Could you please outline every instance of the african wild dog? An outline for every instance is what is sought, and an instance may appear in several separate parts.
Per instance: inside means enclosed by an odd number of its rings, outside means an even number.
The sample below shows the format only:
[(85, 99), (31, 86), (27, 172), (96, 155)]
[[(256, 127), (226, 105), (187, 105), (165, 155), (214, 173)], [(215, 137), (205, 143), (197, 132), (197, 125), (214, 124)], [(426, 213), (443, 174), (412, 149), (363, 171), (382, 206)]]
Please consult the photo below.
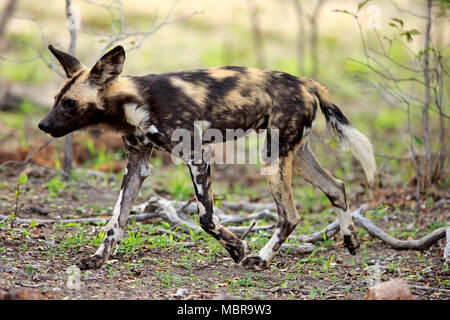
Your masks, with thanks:
[[(49, 45), (49, 49), (61, 64), (68, 79), (56, 96), (53, 108), (39, 124), (39, 128), (55, 137), (60, 137), (79, 129), (95, 125), (104, 125), (122, 134), (128, 161), (119, 197), (110, 220), (106, 227), (106, 234), (102, 244), (93, 256), (80, 262), (81, 268), (100, 268), (107, 259), (112, 249), (122, 238), (129, 213), (143, 181), (150, 173), (149, 158), (154, 147), (170, 153), (178, 141), (171, 141), (171, 134), (177, 128), (183, 128), (194, 134), (193, 121), (201, 121), (218, 130), (233, 129), (267, 129), (268, 137), (270, 130), (278, 129), (279, 134), (278, 171), (268, 176), (269, 186), (278, 209), (278, 223), (275, 233), (258, 255), (247, 255), (245, 243), (220, 224), (218, 217), (214, 216), (210, 165), (206, 162), (194, 163), (189, 155), (185, 161), (189, 168), (197, 199), (199, 222), (204, 230), (218, 240), (229, 253), (235, 262), (247, 267), (258, 269), (266, 267), (299, 221), (291, 190), (291, 172), (296, 173), (325, 193), (337, 211), (345, 245), (352, 254), (359, 245), (355, 236), (346, 198), (344, 183), (329, 175), (317, 162), (308, 145), (308, 134), (319, 106), (324, 115), (329, 128), (362, 164), (369, 183), (373, 180), (375, 165), (371, 144), (367, 138), (352, 126), (337, 106), (332, 103), (325, 88), (314, 80), (295, 76), (282, 72), (231, 66), (140, 76), (120, 76), (125, 60), (125, 50), (119, 45), (107, 53), (89, 70), (73, 57)], [(270, 144), (270, 139), (266, 139), (265, 148)]]

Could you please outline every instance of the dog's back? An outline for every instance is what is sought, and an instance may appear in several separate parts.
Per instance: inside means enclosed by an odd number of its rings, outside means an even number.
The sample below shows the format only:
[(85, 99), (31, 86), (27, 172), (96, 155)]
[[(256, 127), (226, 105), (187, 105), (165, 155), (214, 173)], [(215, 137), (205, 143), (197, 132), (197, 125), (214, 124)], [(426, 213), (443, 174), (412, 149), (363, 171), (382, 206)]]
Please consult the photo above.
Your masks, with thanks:
[(154, 117), (155, 126), (165, 131), (175, 128), (183, 128), (192, 131), (192, 124), (196, 121), (203, 121), (208, 127), (224, 131), (228, 129), (265, 129), (269, 127), (282, 130), (288, 126), (302, 127), (306, 125), (310, 125), (315, 113), (315, 101), (313, 97), (307, 90), (307, 83), (308, 79), (296, 77), (283, 72), (231, 66), (158, 74), (131, 78), (142, 98), (146, 101), (151, 113)]

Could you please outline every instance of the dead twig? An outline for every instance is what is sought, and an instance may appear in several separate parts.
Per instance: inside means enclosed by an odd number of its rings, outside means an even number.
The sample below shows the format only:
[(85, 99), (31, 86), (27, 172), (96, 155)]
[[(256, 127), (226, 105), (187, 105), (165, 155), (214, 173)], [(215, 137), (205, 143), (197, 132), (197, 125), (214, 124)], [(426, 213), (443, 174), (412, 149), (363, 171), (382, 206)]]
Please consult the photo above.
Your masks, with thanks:
[(49, 144), (55, 140), (55, 138), (51, 138), (44, 143), (40, 145), (37, 149), (28, 155), (27, 156), (23, 161), (19, 161), (11, 160), (5, 162), (0, 165), (0, 169), (1, 169), (6, 166), (13, 164), (17, 164), (21, 166), (23, 166), (25, 165), (38, 153)]
[(233, 216), (229, 218), (222, 221), (221, 224), (224, 225), (235, 223), (240, 223), (251, 220), (255, 220), (270, 219), (276, 221), (277, 219), (277, 214), (269, 211), (267, 209), (260, 212), (257, 212), (253, 214), (251, 214), (247, 216), (236, 216), (238, 217)]
[(166, 220), (174, 227), (184, 225), (190, 229), (196, 231), (201, 230), (199, 226), (195, 224), (181, 215), (180, 212), (175, 209), (172, 201), (166, 199), (155, 195), (150, 197), (148, 201), (142, 205), (133, 207), (133, 210), (140, 212), (148, 211), (157, 213)]
[(44, 283), (33, 284), (29, 284), (16, 282), (16, 284), (20, 284), (18, 285), (29, 288), (37, 288), (41, 287), (45, 285)]
[(221, 201), (221, 205), (226, 208), (237, 211), (241, 210), (248, 211), (255, 211), (272, 210), (276, 210), (276, 206), (275, 203), (251, 203), (243, 201), (235, 202), (225, 201)]
[(393, 248), (397, 250), (424, 250), (428, 248), (440, 239), (446, 237), (446, 232), (450, 227), (444, 227), (437, 229), (420, 239), (409, 240), (405, 240), (397, 239), (391, 236), (379, 228), (375, 225), (368, 219), (362, 216), (357, 212), (353, 212), (352, 215), (354, 221), (357, 225), (366, 229), (369, 234), (374, 237), (378, 238), (384, 242), (388, 244)]
[(436, 288), (435, 288), (424, 286), (410, 285), (411, 288), (425, 290), (434, 291), (438, 291), (443, 292), (450, 293), (450, 289)]
[(170, 20), (170, 19), (179, 0), (174, 0), (171, 6), (164, 16), (161, 21), (158, 22), (158, 14), (156, 14), (146, 29), (141, 31), (134, 30), (131, 26), (127, 24), (126, 19), (125, 11), (121, 0), (116, 0), (111, 4), (107, 5), (88, 0), (84, 0), (84, 2), (91, 4), (95, 6), (104, 8), (110, 12), (112, 18), (111, 29), (111, 33), (104, 33), (92, 30), (92, 28), (89, 28), (89, 33), (102, 38), (102, 41), (106, 43), (100, 51), (100, 56), (102, 56), (107, 49), (119, 42), (123, 42), (126, 40), (132, 39), (131, 43), (135, 43), (133, 45), (127, 48), (127, 52), (138, 49), (141, 47), (147, 38), (165, 26), (182, 22), (202, 12), (195, 11), (188, 15), (179, 19)]
[(446, 231), (446, 241), (447, 239), (446, 245), (444, 251), (444, 257), (448, 263), (449, 261), (450, 263), (450, 227), (448, 227)]
[(300, 242), (313, 243), (329, 239), (339, 232), (340, 230), (339, 222), (336, 220), (320, 231), (307, 235), (301, 235), (297, 237), (295, 236), (290, 236), (289, 239)]
[[(246, 232), (248, 229), (248, 227), (246, 226), (231, 226), (226, 228), (232, 232), (238, 233), (238, 234)], [(267, 225), (263, 226), (257, 226), (252, 228), (251, 231), (252, 232), (260, 230), (266, 230), (271, 229), (275, 226), (273, 225)]]
[(241, 235), (240, 239), (243, 240), (244, 240), (251, 231), (256, 224), (256, 221), (254, 220), (253, 219), (247, 230)]

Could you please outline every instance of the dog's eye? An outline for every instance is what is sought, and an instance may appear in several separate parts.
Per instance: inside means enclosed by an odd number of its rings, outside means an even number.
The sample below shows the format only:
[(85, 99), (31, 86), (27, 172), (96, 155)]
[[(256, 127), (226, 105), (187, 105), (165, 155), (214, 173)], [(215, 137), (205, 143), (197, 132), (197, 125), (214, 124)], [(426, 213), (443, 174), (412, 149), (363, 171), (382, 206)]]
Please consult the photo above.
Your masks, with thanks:
[(74, 108), (76, 105), (76, 101), (72, 99), (65, 99), (63, 103), (64, 107), (70, 108)]

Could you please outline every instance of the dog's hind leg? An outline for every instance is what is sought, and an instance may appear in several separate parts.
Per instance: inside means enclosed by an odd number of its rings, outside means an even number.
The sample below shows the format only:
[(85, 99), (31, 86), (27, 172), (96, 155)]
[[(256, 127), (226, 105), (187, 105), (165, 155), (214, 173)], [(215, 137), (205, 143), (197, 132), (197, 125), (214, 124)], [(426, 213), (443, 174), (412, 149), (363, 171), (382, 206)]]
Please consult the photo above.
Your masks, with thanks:
[(106, 227), (104, 239), (101, 245), (93, 256), (81, 260), (79, 264), (80, 268), (85, 269), (93, 269), (101, 267), (104, 264), (115, 245), (121, 241), (127, 222), (129, 213), (144, 180), (150, 174), (151, 168), (149, 160), (152, 150), (152, 146), (133, 145), (132, 139), (128, 140), (125, 136), (123, 139), (127, 155), (127, 167), (123, 179), (120, 193), (111, 218)]
[(291, 151), (288, 156), (279, 158), (279, 165), (278, 169), (268, 175), (268, 179), (271, 192), (276, 203), (278, 214), (278, 221), (276, 231), (272, 237), (259, 253), (257, 256), (253, 255), (246, 257), (240, 264), (247, 268), (252, 268), (258, 270), (267, 267), (270, 263), (275, 255), (279, 250), (282, 244), (296, 227), (300, 219), (297, 212), (294, 201), (291, 188), (292, 157), (293, 156)]
[(351, 254), (354, 254), (359, 245), (354, 228), (351, 215), (348, 210), (348, 206), (346, 198), (345, 187), (343, 182), (334, 178), (320, 166), (310, 149), (308, 144), (306, 141), (296, 152), (293, 163), (293, 172), (297, 174), (316, 187), (323, 191), (337, 211), (339, 223), (345, 244)]
[(211, 165), (204, 162), (197, 164), (191, 163), (187, 163), (189, 168), (194, 186), (197, 200), (199, 220), (200, 225), (207, 233), (211, 235), (220, 242), (222, 246), (226, 249), (232, 258), (236, 263), (240, 262), (244, 257), (246, 248), (245, 243), (234, 234), (221, 225), (219, 219), (213, 212), (213, 199), (211, 177)]

